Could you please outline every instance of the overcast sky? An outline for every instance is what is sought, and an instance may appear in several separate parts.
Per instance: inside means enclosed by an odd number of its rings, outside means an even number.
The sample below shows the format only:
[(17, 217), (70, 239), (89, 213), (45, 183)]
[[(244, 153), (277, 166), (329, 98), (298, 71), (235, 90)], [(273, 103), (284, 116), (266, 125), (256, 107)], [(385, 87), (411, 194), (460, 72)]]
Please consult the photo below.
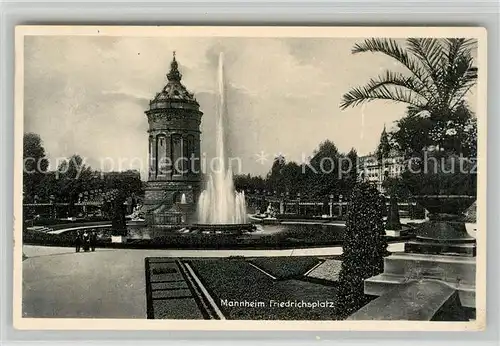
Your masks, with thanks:
[[(25, 132), (37, 132), (42, 138), (48, 157), (54, 162), (55, 158), (79, 154), (94, 168), (99, 168), (101, 161), (108, 157), (117, 162), (121, 159), (123, 168), (142, 168), (143, 178), (147, 164), (147, 119), (144, 112), (150, 99), (165, 86), (173, 49), (176, 53), (185, 86), (196, 95), (204, 115), (202, 119), (202, 152), (213, 153), (213, 131), (215, 119), (217, 58), (220, 51), (225, 52), (228, 108), (227, 129), (229, 136), (230, 155), (241, 157), (243, 173), (266, 174), (276, 154), (281, 153), (289, 160), (301, 161), (302, 155), (309, 156), (321, 141), (328, 139), (334, 142), (340, 150), (346, 152), (353, 146), (361, 155), (375, 150), (384, 124), (389, 127), (404, 114), (404, 106), (380, 101), (342, 111), (338, 108), (342, 95), (352, 87), (361, 85), (385, 70), (401, 70), (391, 59), (382, 55), (368, 53), (351, 55), (351, 47), (363, 39), (347, 39), (189, 38), (131, 38), (78, 36), (26, 36), (25, 41)], [(269, 161), (257, 161), (257, 153), (265, 152)], [(470, 100), (474, 108), (476, 102), (473, 96)], [(132, 167), (127, 162), (133, 161)]]

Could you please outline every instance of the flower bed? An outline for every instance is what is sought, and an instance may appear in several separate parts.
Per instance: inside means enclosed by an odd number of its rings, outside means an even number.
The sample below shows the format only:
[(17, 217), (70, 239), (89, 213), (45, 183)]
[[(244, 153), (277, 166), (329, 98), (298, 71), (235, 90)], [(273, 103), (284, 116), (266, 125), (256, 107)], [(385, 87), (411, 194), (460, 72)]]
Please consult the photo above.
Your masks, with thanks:
[(292, 257), (289, 256), (285, 257), (268, 257), (251, 259), (250, 262), (266, 272), (281, 280), (285, 279), (298, 278), (305, 274), (309, 270), (319, 263), (321, 261), (316, 257)]
[[(191, 265), (204, 285), (210, 293), (221, 310), (228, 319), (251, 320), (332, 320), (336, 319), (332, 305), (335, 298), (337, 288), (298, 280), (290, 280), (276, 281), (253, 267), (243, 259), (237, 258), (228, 258), (224, 259), (199, 259), (190, 261)], [(313, 307), (313, 303), (319, 306)], [(253, 304), (254, 306), (244, 306)], [(298, 304), (303, 304), (299, 308)]]

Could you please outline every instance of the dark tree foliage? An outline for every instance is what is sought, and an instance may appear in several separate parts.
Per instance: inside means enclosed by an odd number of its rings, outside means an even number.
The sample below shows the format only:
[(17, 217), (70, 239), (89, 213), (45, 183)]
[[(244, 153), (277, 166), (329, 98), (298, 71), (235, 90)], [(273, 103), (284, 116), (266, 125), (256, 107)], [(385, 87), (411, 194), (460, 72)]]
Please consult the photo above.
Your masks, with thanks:
[(119, 225), (124, 225), (125, 210), (121, 211), (123, 202), (128, 201), (134, 206), (144, 194), (144, 187), (138, 171), (103, 172), (92, 170), (90, 166), (86, 165), (84, 158), (78, 155), (74, 155), (62, 161), (56, 169), (50, 170), (40, 136), (33, 133), (24, 134), (23, 155), (26, 163), (23, 179), (25, 201), (30, 202), (34, 201), (34, 197), (38, 196), (38, 202), (48, 202), (53, 200), (57, 203), (62, 202), (70, 203), (66, 214), (75, 216), (78, 209), (74, 205), (79, 202), (84, 202), (91, 194), (95, 199), (112, 190), (117, 190), (116, 198), (121, 204), (115, 206), (109, 203), (103, 203), (103, 212), (108, 215)]
[(255, 193), (258, 191), (263, 191), (266, 187), (266, 180), (260, 176), (252, 176), (249, 174), (245, 175), (234, 175), (234, 185), (237, 191), (245, 191), (251, 194)]
[(403, 180), (401, 178), (397, 177), (388, 177), (383, 181), (382, 186), (388, 195), (397, 197), (399, 199), (405, 200), (409, 198), (410, 197), (410, 193), (407, 186)]
[(425, 153), (421, 156), (416, 156), (408, 163), (409, 169), (402, 174), (402, 178), (411, 193), (415, 195), (460, 195), (475, 196), (477, 193), (477, 169), (475, 160), (471, 160), (463, 157), (445, 152), (434, 152), (430, 153)]
[(346, 194), (350, 193), (356, 184), (358, 177), (358, 173), (359, 165), (357, 151), (353, 148), (343, 157), (342, 164), (342, 173), (339, 185), (340, 185), (339, 192)]
[(336, 200), (340, 194), (347, 198), (355, 184), (358, 176), (358, 158), (356, 150), (352, 149), (346, 154), (340, 152), (332, 141), (326, 140), (320, 143), (307, 162), (298, 163), (293, 161), (288, 161), (281, 155), (275, 158), (269, 172), (265, 177), (246, 175), (235, 175), (234, 180), (235, 188), (240, 191), (244, 191), (249, 194), (268, 195), (297, 199), (299, 194), (302, 200), (323, 200), (326, 204), (329, 200), (329, 196), (334, 195)]
[(349, 205), (343, 245), (343, 260), (339, 280), (339, 287), (336, 304), (337, 315), (342, 318), (346, 318), (356, 311), (367, 302), (364, 292), (364, 280), (382, 272), (384, 267), (383, 258), (386, 254), (387, 248), (383, 218), (384, 203), (383, 198), (375, 188), (367, 183), (359, 183), (353, 190)]
[(273, 162), (271, 169), (267, 176), (267, 189), (272, 192), (280, 194), (285, 192), (285, 188), (283, 171), (285, 166), (286, 166), (286, 162), (285, 157), (280, 155), (275, 158)]
[(310, 161), (309, 169), (306, 171), (307, 187), (307, 191), (304, 191), (305, 194), (315, 198), (326, 196), (332, 193), (337, 193), (339, 186), (339, 165), (341, 156), (336, 146), (332, 141), (326, 140), (320, 144)]
[(44, 179), (49, 163), (45, 156), (45, 150), (42, 144), (42, 141), (39, 135), (34, 133), (25, 133), (23, 140), (23, 186), (24, 196), (27, 201), (33, 202), (39, 186)]

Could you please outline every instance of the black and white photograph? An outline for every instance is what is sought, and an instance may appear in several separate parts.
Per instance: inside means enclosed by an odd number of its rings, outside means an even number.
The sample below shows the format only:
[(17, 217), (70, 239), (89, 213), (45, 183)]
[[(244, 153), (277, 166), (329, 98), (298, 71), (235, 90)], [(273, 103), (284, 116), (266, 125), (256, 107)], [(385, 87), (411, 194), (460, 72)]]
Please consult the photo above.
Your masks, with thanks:
[(486, 322), (486, 30), (478, 27), (390, 27), (174, 27), (20, 26), (16, 28), (15, 152), (14, 323), (21, 329), (115, 329), (272, 329), (317, 328), (325, 330), (483, 330)]

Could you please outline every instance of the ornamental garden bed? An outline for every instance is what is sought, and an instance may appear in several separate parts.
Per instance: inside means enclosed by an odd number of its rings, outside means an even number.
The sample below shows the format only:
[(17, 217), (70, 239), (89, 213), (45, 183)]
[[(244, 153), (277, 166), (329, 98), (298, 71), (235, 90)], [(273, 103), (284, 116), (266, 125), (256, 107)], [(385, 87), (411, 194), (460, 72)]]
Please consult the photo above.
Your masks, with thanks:
[[(240, 258), (210, 259), (203, 259), (189, 260), (190, 264), (227, 319), (252, 320), (333, 320), (337, 319), (333, 309), (337, 288), (295, 279), (281, 280), (274, 280), (251, 265), (247, 260)], [(270, 259), (268, 263), (277, 263)]]
[(251, 263), (280, 280), (286, 279), (299, 278), (311, 269), (320, 263), (320, 259), (316, 257), (283, 257), (267, 257), (251, 259), (248, 261)]

